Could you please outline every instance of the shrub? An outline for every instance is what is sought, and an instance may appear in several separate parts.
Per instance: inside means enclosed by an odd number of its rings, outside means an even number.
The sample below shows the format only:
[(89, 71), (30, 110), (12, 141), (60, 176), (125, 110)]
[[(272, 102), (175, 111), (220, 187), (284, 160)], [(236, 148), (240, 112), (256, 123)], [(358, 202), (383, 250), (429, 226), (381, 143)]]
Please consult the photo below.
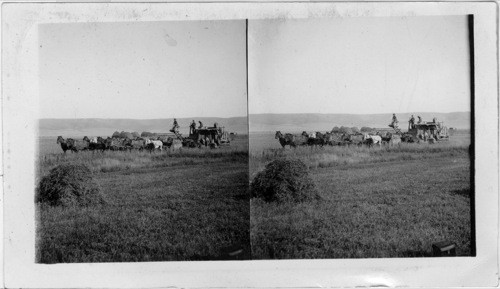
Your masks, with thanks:
[(100, 187), (93, 178), (92, 173), (86, 165), (80, 164), (61, 164), (50, 171), (48, 175), (42, 178), (36, 193), (36, 202), (45, 203), (54, 206), (86, 206), (94, 204), (104, 204), (105, 201)]
[(255, 198), (260, 198), (267, 202), (277, 201), (278, 202), (299, 202), (308, 201), (319, 198), (315, 185), (311, 178), (307, 167), (302, 161), (294, 159), (279, 159), (267, 164), (264, 170), (258, 173), (251, 184), (251, 196)]
[(118, 137), (120, 137), (120, 132), (116, 131), (112, 134), (112, 136), (113, 138)]
[(137, 132), (132, 132), (133, 139), (134, 138), (140, 137), (140, 134)]
[(358, 127), (352, 127), (351, 130), (353, 133), (359, 133), (359, 131)]
[(338, 126), (334, 126), (336, 127), (332, 128), (331, 132), (334, 133), (339, 133), (340, 132), (340, 128)]
[(362, 132), (371, 132), (372, 130), (372, 128), (368, 127), (363, 127), (359, 130)]

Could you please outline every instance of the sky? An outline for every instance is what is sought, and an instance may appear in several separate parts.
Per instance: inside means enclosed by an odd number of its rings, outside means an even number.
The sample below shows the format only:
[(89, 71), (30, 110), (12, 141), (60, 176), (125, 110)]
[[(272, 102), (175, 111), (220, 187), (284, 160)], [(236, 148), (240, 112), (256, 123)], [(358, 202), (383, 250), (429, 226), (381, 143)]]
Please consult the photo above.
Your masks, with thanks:
[(349, 113), (356, 114), (422, 112), (470, 112), (470, 77), (467, 16), (437, 16), (433, 17), (373, 17), (325, 19), (288, 20), (281, 19), (249, 21), (249, 113)]
[(224, 117), (247, 116), (246, 69), (246, 25), (244, 20), (232, 21), (204, 21), (105, 23), (39, 24), (39, 58), (40, 118), (121, 118), (144, 119), (195, 117)]

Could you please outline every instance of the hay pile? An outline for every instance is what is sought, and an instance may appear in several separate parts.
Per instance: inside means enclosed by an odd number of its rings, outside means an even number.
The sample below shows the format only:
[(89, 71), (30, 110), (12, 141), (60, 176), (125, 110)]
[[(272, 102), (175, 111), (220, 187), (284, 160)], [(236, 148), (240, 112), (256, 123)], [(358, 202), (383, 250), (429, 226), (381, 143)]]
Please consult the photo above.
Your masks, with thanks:
[(128, 132), (122, 131), (119, 136), (120, 138), (124, 138), (133, 139), (134, 137), (132, 133)]
[(294, 159), (280, 159), (267, 164), (264, 170), (258, 173), (251, 184), (251, 196), (255, 198), (260, 198), (267, 202), (301, 202), (319, 199), (319, 195), (317, 191), (314, 183), (309, 175), (308, 167), (302, 161)]
[(80, 164), (62, 164), (52, 169), (48, 175), (42, 178), (38, 187), (36, 197), (36, 201), (42, 203), (46, 203), (53, 206), (86, 206), (96, 204), (104, 204), (105, 200), (102, 194), (100, 187), (93, 178), (92, 173), (87, 166)]

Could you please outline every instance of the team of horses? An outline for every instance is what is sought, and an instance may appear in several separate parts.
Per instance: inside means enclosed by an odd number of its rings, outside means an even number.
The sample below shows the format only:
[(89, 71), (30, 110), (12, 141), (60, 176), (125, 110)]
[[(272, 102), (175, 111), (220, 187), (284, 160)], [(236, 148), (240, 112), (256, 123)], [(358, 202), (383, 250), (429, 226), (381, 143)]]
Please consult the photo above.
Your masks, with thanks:
[(158, 137), (155, 139), (137, 137), (133, 139), (114, 137), (108, 137), (105, 139), (101, 137), (88, 138), (86, 135), (82, 140), (69, 138), (65, 139), (61, 136), (58, 136), (57, 140), (57, 144), (60, 144), (63, 152), (70, 151), (76, 152), (83, 151), (99, 151), (103, 152), (107, 150), (117, 151), (146, 150), (150, 152), (157, 150), (162, 151), (164, 147), (177, 149), (180, 146), (170, 137)]
[(401, 142), (401, 137), (397, 134), (388, 133), (382, 134), (378, 132), (374, 133), (352, 133), (354, 134), (328, 132), (324, 133), (318, 132), (308, 133), (304, 131), (299, 135), (288, 133), (284, 134), (277, 130), (275, 137), (280, 143), (283, 148), (287, 145), (291, 147), (304, 146), (318, 146), (322, 147), (326, 145), (335, 146), (343, 146), (356, 145), (360, 146), (365, 145), (369, 147), (376, 145), (380, 146), (384, 144), (395, 145), (399, 145)]

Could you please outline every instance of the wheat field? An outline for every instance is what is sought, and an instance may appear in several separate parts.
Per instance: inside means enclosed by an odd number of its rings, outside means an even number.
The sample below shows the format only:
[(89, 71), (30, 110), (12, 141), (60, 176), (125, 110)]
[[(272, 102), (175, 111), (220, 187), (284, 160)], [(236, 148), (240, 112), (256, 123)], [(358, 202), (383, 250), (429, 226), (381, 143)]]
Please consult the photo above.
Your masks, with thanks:
[(469, 145), (471, 136), (466, 133), (456, 135), (448, 141), (435, 144), (404, 144), (392, 147), (338, 147), (282, 149), (272, 133), (250, 135), (250, 180), (272, 160), (282, 158), (294, 158), (302, 160), (308, 167), (321, 196), (321, 200), (301, 203), (268, 203), (256, 198), (251, 199), (251, 236), (253, 259), (373, 258), (390, 257), (432, 257), (432, 244), (443, 240), (455, 242), (458, 256), (471, 256), (474, 252), (474, 242), (471, 238), (471, 183)]
[[(54, 207), (37, 203), (37, 240), (36, 245), (37, 263), (168, 261), (250, 259), (248, 176), (248, 138), (240, 135), (230, 146), (217, 149), (197, 148), (149, 153), (136, 151), (124, 152), (119, 151), (64, 153), (56, 143), (56, 138), (40, 138), (37, 176), (38, 180), (49, 172), (51, 168), (63, 163), (85, 164), (90, 168), (95, 179), (100, 186), (107, 201), (107, 205), (82, 207)], [(227, 256), (231, 250), (243, 250), (236, 256)]]

